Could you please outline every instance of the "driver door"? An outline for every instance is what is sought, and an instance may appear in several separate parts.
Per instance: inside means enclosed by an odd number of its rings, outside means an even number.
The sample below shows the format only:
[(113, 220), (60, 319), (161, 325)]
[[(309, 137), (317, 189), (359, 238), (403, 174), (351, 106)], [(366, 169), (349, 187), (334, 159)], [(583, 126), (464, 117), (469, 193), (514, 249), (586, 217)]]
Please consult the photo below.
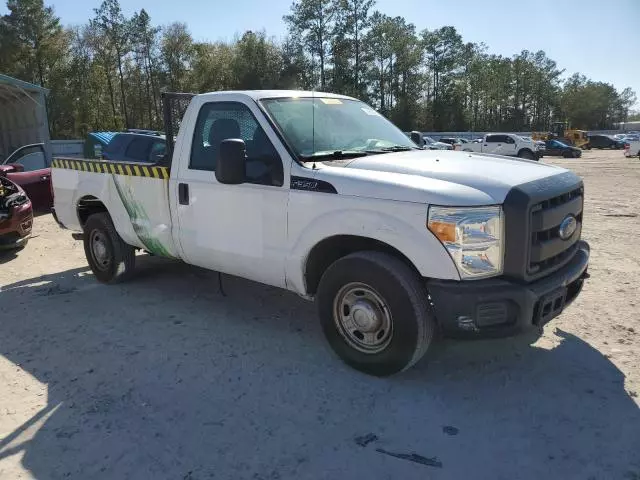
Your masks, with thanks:
[[(286, 154), (272, 130), (267, 124), (261, 125), (257, 118), (265, 119), (257, 107), (247, 105), (231, 96), (229, 101), (204, 102), (199, 106), (196, 124), (188, 130), (194, 131), (190, 146), (186, 141), (180, 153), (179, 174), (171, 190), (179, 224), (178, 235), (183, 258), (191, 264), (280, 287), (285, 287), (286, 229), (289, 182), (284, 180), (289, 168), (284, 169), (282, 159)], [(218, 183), (215, 174), (221, 141), (237, 137), (245, 141), (247, 154), (246, 182), (237, 186)], [(279, 144), (280, 151), (273, 146)]]
[(556, 141), (551, 141), (553, 142), (549, 142), (549, 146), (547, 148), (548, 154), (551, 156), (558, 156), (562, 155), (562, 150), (560, 147), (559, 143)]
[(38, 144), (23, 147), (15, 151), (5, 162), (5, 164), (17, 164), (23, 167), (25, 171), (19, 172), (8, 173), (7, 178), (22, 187), (31, 201), (34, 209), (45, 209), (52, 206), (51, 185), (51, 169), (46, 157), (43, 145)]

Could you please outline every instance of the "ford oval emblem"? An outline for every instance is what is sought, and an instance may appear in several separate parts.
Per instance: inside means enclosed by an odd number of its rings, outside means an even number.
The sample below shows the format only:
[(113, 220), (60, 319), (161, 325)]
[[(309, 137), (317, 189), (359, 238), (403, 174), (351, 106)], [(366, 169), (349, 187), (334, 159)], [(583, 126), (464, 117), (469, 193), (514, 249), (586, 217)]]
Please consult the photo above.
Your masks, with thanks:
[(559, 236), (562, 240), (566, 240), (570, 239), (575, 232), (577, 228), (577, 221), (574, 215), (569, 214), (564, 218), (559, 227)]

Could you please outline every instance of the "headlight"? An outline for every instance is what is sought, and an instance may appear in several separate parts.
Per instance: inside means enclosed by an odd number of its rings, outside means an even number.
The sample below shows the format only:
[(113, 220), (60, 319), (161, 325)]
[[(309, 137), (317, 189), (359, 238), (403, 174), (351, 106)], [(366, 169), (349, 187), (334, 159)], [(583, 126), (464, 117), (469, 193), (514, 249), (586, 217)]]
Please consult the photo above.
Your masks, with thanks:
[(504, 252), (503, 243), (504, 221), (501, 206), (492, 206), (488, 207), (429, 207), (427, 227), (443, 244), (453, 259), (462, 279), (473, 279), (498, 275), (502, 273)]

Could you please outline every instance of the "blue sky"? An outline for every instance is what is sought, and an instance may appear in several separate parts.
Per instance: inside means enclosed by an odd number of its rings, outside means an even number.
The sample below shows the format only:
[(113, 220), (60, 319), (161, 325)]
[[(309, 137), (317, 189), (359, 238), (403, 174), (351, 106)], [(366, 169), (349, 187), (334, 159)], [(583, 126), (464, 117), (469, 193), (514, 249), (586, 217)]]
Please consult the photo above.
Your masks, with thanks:
[[(419, 31), (453, 24), (466, 41), (487, 43), (490, 52), (509, 56), (524, 49), (535, 51), (542, 49), (565, 70), (567, 76), (578, 71), (595, 80), (611, 83), (620, 90), (629, 85), (640, 98), (640, 0), (571, 0), (538, 0), (534, 2), (517, 0), (377, 0), (377, 9), (390, 16), (402, 16), (415, 25)], [(281, 17), (288, 12), (293, 0), (154, 0), (148, 3), (137, 0), (119, 0), (126, 15), (145, 7), (156, 26), (178, 21), (187, 23), (195, 40), (211, 40), (230, 39), (246, 30), (264, 30), (277, 38), (284, 36), (287, 30)], [(65, 25), (86, 23), (101, 0), (45, 0), (45, 4), (51, 4)], [(3, 0), (0, 14), (6, 13), (6, 6)]]

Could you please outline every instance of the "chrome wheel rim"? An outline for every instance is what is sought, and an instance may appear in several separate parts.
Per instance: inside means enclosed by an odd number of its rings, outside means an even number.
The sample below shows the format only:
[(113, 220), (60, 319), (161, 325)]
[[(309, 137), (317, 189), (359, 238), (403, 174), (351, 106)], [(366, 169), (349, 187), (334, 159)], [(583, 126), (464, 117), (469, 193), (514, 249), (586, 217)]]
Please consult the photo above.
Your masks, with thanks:
[(94, 263), (99, 270), (106, 271), (110, 266), (111, 262), (111, 258), (107, 241), (105, 236), (100, 230), (93, 230), (90, 235), (90, 250), (92, 257)]
[(393, 335), (393, 324), (390, 310), (384, 299), (368, 285), (361, 283), (349, 283), (341, 288), (334, 299), (333, 315), (335, 324), (340, 334), (350, 346), (363, 353), (374, 354), (383, 351), (389, 344)]

